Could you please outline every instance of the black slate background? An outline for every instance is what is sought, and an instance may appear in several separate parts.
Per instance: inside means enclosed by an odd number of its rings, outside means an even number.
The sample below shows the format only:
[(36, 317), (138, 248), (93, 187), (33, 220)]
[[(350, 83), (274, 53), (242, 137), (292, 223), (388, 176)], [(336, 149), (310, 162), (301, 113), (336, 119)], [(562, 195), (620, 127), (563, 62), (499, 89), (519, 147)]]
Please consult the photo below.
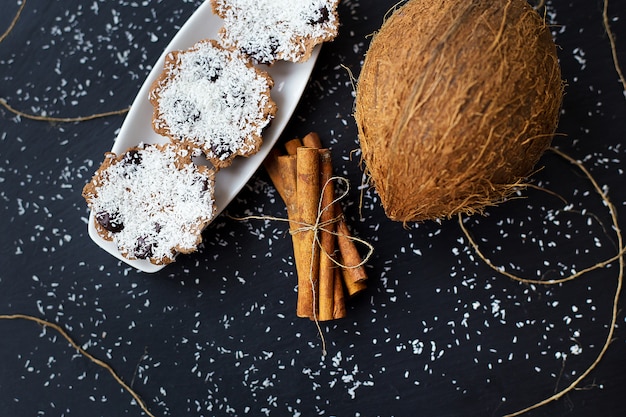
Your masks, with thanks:
[[(108, 363), (139, 393), (155, 416), (310, 416), (499, 416), (523, 408), (568, 385), (594, 361), (606, 337), (619, 270), (617, 263), (560, 286), (523, 285), (497, 274), (477, 258), (455, 221), (404, 226), (387, 220), (373, 190), (364, 189), (362, 210), (358, 209), (362, 179), (355, 125), (351, 115), (354, 96), (349, 70), (357, 77), (371, 35), (379, 26), (393, 1), (360, 0), (340, 2), (342, 25), (338, 39), (324, 47), (307, 89), (282, 139), (317, 131), (332, 149), (336, 171), (350, 180), (352, 188), (344, 206), (355, 234), (374, 244), (368, 291), (349, 302), (347, 319), (321, 325), (329, 348), (324, 358), (315, 325), (295, 317), (295, 279), (289, 238), (281, 222), (239, 222), (222, 215), (205, 231), (202, 249), (153, 275), (138, 272), (99, 249), (87, 235), (87, 210), (80, 193), (114, 140), (124, 116), (65, 124), (31, 121), (0, 109), (0, 314), (27, 313), (62, 325), (90, 353)], [(128, 107), (152, 65), (200, 1), (28, 0), (20, 21), (0, 46), (0, 96), (20, 110), (53, 116), (78, 116)], [(587, 180), (571, 165), (549, 152), (533, 182), (563, 196), (568, 202), (531, 188), (521, 198), (488, 210), (486, 216), (469, 218), (467, 225), (490, 259), (528, 278), (557, 278), (613, 256), (618, 251), (607, 210)], [(616, 205), (620, 219), (626, 217), (624, 179), (626, 96), (615, 70), (602, 20), (602, 1), (548, 2), (547, 19), (552, 23), (567, 86), (562, 118), (554, 145), (585, 164)], [(0, 416), (141, 416), (142, 411), (107, 372), (82, 357), (54, 331), (26, 321), (0, 321)], [(626, 360), (625, 315), (620, 307), (613, 343), (603, 360), (575, 391), (527, 416), (623, 416)], [(259, 214), (285, 216), (285, 209), (261, 169), (226, 210), (230, 215)], [(626, 12), (621, 1), (611, 0), (608, 8), (622, 66), (626, 66)], [(7, 28), (20, 3), (4, 1), (0, 30)]]

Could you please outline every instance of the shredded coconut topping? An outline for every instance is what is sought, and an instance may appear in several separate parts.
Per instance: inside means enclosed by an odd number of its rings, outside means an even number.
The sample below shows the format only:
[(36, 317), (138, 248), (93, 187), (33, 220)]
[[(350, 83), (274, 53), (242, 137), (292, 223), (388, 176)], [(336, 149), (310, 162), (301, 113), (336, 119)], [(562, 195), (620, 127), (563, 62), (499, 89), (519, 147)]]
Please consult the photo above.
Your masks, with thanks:
[(256, 62), (269, 64), (279, 59), (297, 62), (302, 62), (310, 56), (312, 48), (317, 44), (334, 39), (338, 31), (337, 0), (311, 0), (303, 1), (283, 0), (211, 0), (214, 12), (224, 19), (224, 26), (220, 33), (221, 39), (226, 46), (235, 46), (253, 58)]
[(172, 139), (190, 142), (201, 149), (211, 161), (230, 161), (236, 155), (248, 155), (257, 151), (260, 145), (262, 131), (274, 116), (276, 108), (269, 94), (273, 82), (267, 73), (253, 67), (249, 60), (238, 51), (225, 49), (212, 40), (198, 42), (194, 47), (184, 51), (176, 51), (169, 54), (161, 77), (156, 81), (150, 94), (150, 99), (155, 106), (155, 116), (152, 123), (157, 132), (166, 134)]
[(131, 259), (149, 259), (155, 263), (169, 263), (176, 252), (193, 252), (199, 242), (202, 229), (214, 217), (213, 171), (195, 166), (191, 161), (191, 152), (187, 148), (172, 144), (160, 145), (143, 145), (129, 150), (121, 157), (108, 153), (103, 164), (84, 191), (91, 209), (95, 212), (99, 229), (104, 229), (117, 245), (123, 255)]

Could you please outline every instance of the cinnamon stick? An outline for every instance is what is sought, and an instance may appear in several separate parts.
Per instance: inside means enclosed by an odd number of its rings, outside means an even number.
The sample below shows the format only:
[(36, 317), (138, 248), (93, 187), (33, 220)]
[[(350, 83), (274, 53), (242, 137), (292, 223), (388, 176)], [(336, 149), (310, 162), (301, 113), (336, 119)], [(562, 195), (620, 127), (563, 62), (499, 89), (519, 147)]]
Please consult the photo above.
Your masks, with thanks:
[(343, 212), (339, 204), (336, 209), (339, 215), (342, 219), (338, 221), (336, 225), (337, 229), (337, 242), (343, 260), (342, 264), (350, 280), (356, 283), (367, 280), (367, 274), (363, 265), (359, 265), (363, 262), (355, 243), (351, 238), (350, 232), (346, 223), (343, 219)]
[[(363, 280), (359, 281), (355, 281), (350, 271), (350, 268), (344, 268), (346, 267), (340, 269), (341, 272), (340, 277), (344, 285), (349, 298), (351, 298), (355, 296), (366, 289), (367, 287), (366, 281)], [(345, 261), (339, 256), (338, 260), (343, 266)]]
[(347, 314), (345, 304), (344, 291), (342, 283), (341, 270), (338, 268), (334, 268), (334, 288), (333, 319), (345, 318)]
[(319, 272), (319, 321), (333, 320), (334, 316), (334, 303), (335, 293), (334, 283), (336, 266), (332, 258), (334, 255), (336, 238), (334, 234), (335, 226), (332, 220), (335, 215), (333, 200), (335, 199), (334, 185), (331, 180), (333, 173), (331, 153), (328, 149), (319, 149), (320, 165), (320, 187), (322, 187), (320, 208), (323, 210), (320, 214), (320, 224), (324, 226), (319, 229), (319, 239), (321, 248)]
[(294, 138), (286, 142), (284, 146), (286, 151), (288, 155), (295, 155), (297, 152), (297, 148), (301, 147), (303, 146), (303, 142), (298, 138)]
[[(345, 317), (346, 313), (341, 271), (336, 266), (332, 259), (323, 255), (320, 261), (320, 320), (325, 319), (331, 315), (333, 319)], [(308, 147), (320, 149), (320, 154), (322, 158), (322, 167), (324, 167), (324, 159), (327, 158), (327, 172), (323, 173), (321, 180), (321, 186), (327, 183), (332, 176), (332, 161), (330, 157), (330, 151), (322, 149), (322, 144), (319, 135), (315, 132), (309, 132), (302, 140), (303, 145)], [(322, 199), (327, 198), (322, 204), (322, 208), (327, 207), (334, 199), (334, 183), (328, 182), (327, 188), (328, 194), (323, 195)], [(331, 246), (334, 252), (336, 244), (335, 238), (329, 239), (327, 244), (323, 239), (326, 233), (321, 235), (322, 247), (326, 250), (322, 251), (328, 253)], [(337, 204), (334, 204), (332, 208), (327, 209), (323, 221), (327, 221), (332, 219), (337, 215), (336, 208)], [(326, 296), (330, 297), (331, 290), (333, 298), (332, 311), (325, 310), (330, 308), (330, 302), (325, 301)], [(334, 222), (328, 225), (329, 232), (333, 233), (336, 228)]]
[(315, 231), (309, 225), (314, 226), (317, 221), (320, 192), (319, 179), (319, 155), (316, 149), (300, 147), (297, 149), (296, 166), (297, 175), (296, 196), (296, 217), (298, 230), (293, 234), (294, 248), (298, 253), (296, 257), (296, 262), (298, 281), (297, 316), (302, 317), (317, 317), (315, 298), (318, 293), (319, 263), (319, 249), (315, 240)]
[(281, 198), (285, 203), (287, 202), (286, 198), (284, 194), (285, 188), (282, 179), (282, 171), (278, 159), (281, 154), (280, 150), (276, 148), (272, 148), (272, 149), (264, 161), (263, 164), (276, 190)]
[[(277, 164), (280, 174), (280, 179), (278, 183), (274, 182), (275, 187), (281, 187), (282, 191), (278, 193), (283, 197), (283, 199), (286, 205), (289, 219), (294, 219), (297, 211), (296, 199), (297, 185), (297, 161), (295, 155), (282, 155), (277, 158)], [(290, 222), (290, 230), (294, 224)]]
[[(351, 235), (344, 218), (341, 206), (337, 204), (336, 210), (336, 215), (340, 217), (336, 224), (337, 236), (337, 240), (343, 261), (342, 265), (346, 266), (347, 278), (354, 282), (361, 282), (367, 280), (367, 275), (363, 265), (356, 267), (362, 263), (362, 259), (354, 242), (351, 237)], [(303, 146), (322, 148), (321, 140), (318, 134), (314, 132), (310, 132), (302, 140)]]
[(321, 140), (319, 136), (316, 132), (310, 132), (301, 141), (303, 145), (308, 147), (315, 148), (322, 148), (322, 145)]

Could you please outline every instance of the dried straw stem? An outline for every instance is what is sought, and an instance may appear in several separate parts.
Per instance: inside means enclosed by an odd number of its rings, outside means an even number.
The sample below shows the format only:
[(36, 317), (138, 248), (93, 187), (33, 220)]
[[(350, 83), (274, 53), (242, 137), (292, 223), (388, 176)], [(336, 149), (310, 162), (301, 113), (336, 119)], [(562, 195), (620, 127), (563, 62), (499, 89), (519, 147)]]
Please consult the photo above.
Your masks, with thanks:
[(499, 273), (512, 279), (526, 284), (547, 285), (560, 284), (577, 278), (589, 272), (607, 266), (617, 260), (619, 264), (617, 283), (613, 300), (611, 319), (608, 332), (603, 346), (592, 364), (573, 381), (570, 385), (539, 402), (516, 412), (507, 415), (504, 417), (515, 417), (559, 399), (573, 390), (586, 378), (601, 361), (609, 347), (612, 340), (617, 320), (619, 300), (623, 284), (625, 264), (624, 256), (626, 252), (624, 245), (622, 233), (619, 227), (616, 208), (591, 174), (584, 165), (561, 151), (554, 148), (549, 149), (580, 169), (592, 184), (594, 189), (598, 193), (609, 210), (617, 240), (618, 250), (616, 255), (604, 261), (584, 269), (562, 279), (543, 281), (523, 278), (497, 267), (482, 253), (464, 225), (462, 215), (458, 213), (458, 222), (468, 241), (479, 257), (490, 267)]
[[(0, 98), (0, 105), (10, 112), (21, 117), (26, 118), (31, 120), (52, 122), (61, 123), (81, 122), (110, 116), (123, 114), (129, 111), (130, 107), (124, 109), (101, 113), (94, 114), (86, 116), (72, 117), (53, 117), (30, 114), (16, 109), (9, 105), (7, 101), (3, 98)], [(26, 0), (23, 0), (19, 8), (5, 32), (0, 37), (0, 43), (4, 41), (9, 34), (11, 33), (20, 17), (23, 10), (26, 4)]]
[(608, 0), (604, 0), (603, 5), (603, 14), (602, 12), (603, 24), (610, 44), (614, 66), (624, 90), (626, 94), (626, 79), (620, 65), (617, 53), (617, 49), (615, 37), (610, 27), (608, 13)]
[(56, 324), (33, 316), (21, 314), (14, 314), (12, 315), (0, 315), (0, 320), (18, 320), (18, 319), (30, 321), (37, 323), (45, 327), (51, 328), (57, 332), (75, 349), (83, 356), (85, 357), (95, 364), (107, 370), (121, 387), (130, 394), (144, 412), (150, 417), (154, 417), (138, 394), (127, 384), (123, 381), (111, 366), (90, 354), (77, 343), (71, 337), (62, 327)]
[(127, 113), (130, 109), (130, 107), (124, 109), (101, 113), (94, 114), (86, 116), (72, 117), (55, 117), (36, 115), (23, 112), (14, 108), (7, 103), (5, 99), (0, 98), (0, 105), (1, 105), (10, 112), (22, 117), (32, 120), (39, 121), (43, 121), (61, 123), (65, 123), (82, 122), (105, 117)]
[(1, 35), (0, 36), (0, 43), (5, 40), (5, 39), (11, 32), (19, 19), (24, 8), (26, 3), (26, 0), (22, 0), (22, 2), (19, 8), (6, 31)]

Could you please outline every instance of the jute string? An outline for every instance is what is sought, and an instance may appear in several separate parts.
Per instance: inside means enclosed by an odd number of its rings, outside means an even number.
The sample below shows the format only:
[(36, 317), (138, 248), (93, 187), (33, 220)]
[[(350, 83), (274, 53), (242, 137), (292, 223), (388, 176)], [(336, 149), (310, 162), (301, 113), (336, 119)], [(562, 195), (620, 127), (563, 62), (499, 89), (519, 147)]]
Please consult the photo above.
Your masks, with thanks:
[[(334, 205), (344, 199), (349, 194), (349, 182), (346, 178), (336, 176), (329, 179), (322, 188), (321, 195), (331, 182), (336, 181), (344, 182), (346, 189), (336, 198), (325, 206), (322, 206), (321, 198), (318, 207), (316, 222), (312, 224), (307, 223), (288, 218), (262, 215), (236, 216), (228, 215), (229, 218), (239, 221), (258, 220), (264, 220), (284, 222), (297, 225), (297, 229), (290, 230), (288, 234), (293, 235), (308, 231), (314, 231), (314, 249), (316, 244), (324, 254), (330, 257), (337, 266), (348, 269), (353, 268), (358, 268), (367, 263), (373, 254), (375, 248), (371, 244), (363, 239), (350, 235), (342, 234), (327, 228), (328, 226), (344, 219), (343, 215), (337, 216), (329, 220), (322, 222), (321, 217), (324, 212), (331, 209)], [(322, 247), (320, 237), (319, 239), (320, 232), (328, 233), (339, 237), (343, 237), (365, 246), (368, 250), (364, 258), (357, 265), (347, 265), (338, 261)]]
[[(313, 320), (316, 326), (322, 345), (322, 353), (325, 357), (327, 353), (326, 340), (319, 321), (316, 310), (317, 296), (313, 274), (313, 264), (315, 256), (315, 251), (318, 247), (322, 254), (329, 257), (334, 264), (342, 268), (358, 268), (367, 263), (373, 254), (374, 250), (373, 245), (366, 241), (357, 237), (350, 235), (342, 234), (328, 228), (331, 224), (339, 222), (343, 219), (343, 215), (336, 216), (326, 221), (321, 220), (324, 213), (331, 209), (348, 195), (350, 187), (349, 182), (345, 177), (333, 176), (326, 181), (321, 190), (315, 224), (310, 224), (286, 218), (262, 215), (255, 215), (240, 217), (228, 216), (237, 221), (262, 220), (286, 222), (290, 224), (294, 224), (298, 227), (289, 231), (290, 235), (293, 235), (305, 232), (313, 232), (314, 236), (311, 247), (311, 259), (309, 273), (309, 283), (311, 286), (313, 296), (312, 301)], [(335, 236), (345, 238), (357, 243), (364, 245), (367, 249), (367, 253), (359, 263), (355, 265), (347, 265), (340, 262), (331, 254), (326, 251), (321, 242), (320, 236), (321, 232), (328, 233)], [(342, 182), (344, 185), (344, 190), (329, 203), (324, 206), (321, 197), (324, 193), (326, 189), (333, 182)]]

